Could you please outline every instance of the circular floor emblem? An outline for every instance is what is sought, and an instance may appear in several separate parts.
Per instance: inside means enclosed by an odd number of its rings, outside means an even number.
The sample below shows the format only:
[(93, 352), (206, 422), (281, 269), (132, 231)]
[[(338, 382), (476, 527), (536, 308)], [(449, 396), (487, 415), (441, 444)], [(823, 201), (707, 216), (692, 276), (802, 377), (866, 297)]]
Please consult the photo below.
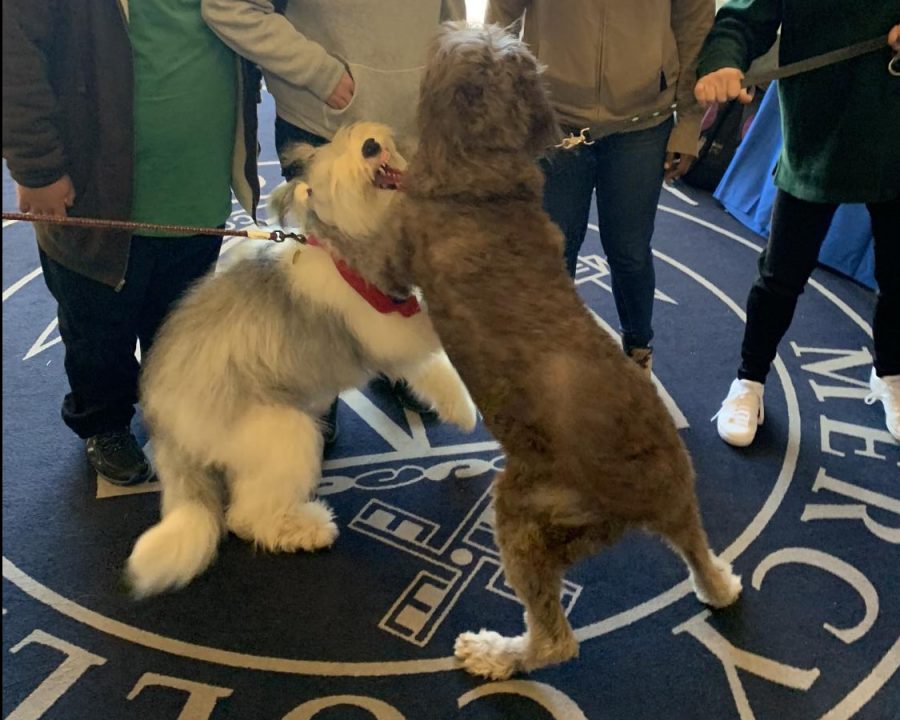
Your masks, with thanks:
[[(900, 656), (900, 553), (899, 449), (884, 429), (878, 408), (863, 404), (871, 361), (871, 294), (832, 275), (815, 275), (766, 387), (766, 422), (753, 448), (740, 452), (721, 443), (711, 422), (733, 375), (742, 328), (744, 298), (753, 276), (759, 243), (705, 198), (664, 192), (655, 240), (658, 286), (655, 308), (656, 384), (695, 460), (701, 506), (711, 543), (744, 577), (744, 597), (733, 609), (712, 613), (692, 598), (682, 564), (657, 540), (635, 534), (611, 550), (572, 568), (563, 590), (563, 603), (582, 643), (578, 660), (504, 683), (483, 683), (462, 673), (451, 656), (456, 634), (485, 626), (512, 633), (521, 629), (522, 610), (503, 576), (491, 525), (489, 482), (504, 458), (483, 428), (471, 437), (406, 412), (379, 386), (342, 395), (340, 442), (327, 456), (321, 490), (336, 510), (342, 534), (332, 551), (311, 555), (269, 556), (229, 537), (214, 567), (181, 592), (137, 603), (118, 591), (119, 574), (132, 542), (158, 515), (157, 486), (120, 489), (91, 478), (80, 443), (60, 423), (57, 406), (66, 388), (54, 306), (41, 281), (30, 229), (20, 224), (4, 228), (4, 652), (4, 716), (19, 718), (437, 718), (754, 718), (778, 714), (793, 718), (886, 717), (900, 702), (895, 675)], [(607, 265), (592, 227), (575, 280), (600, 324), (613, 331), (616, 322)], [(261, 168), (270, 187), (278, 180), (274, 160)], [(250, 222), (236, 210), (233, 223)]]

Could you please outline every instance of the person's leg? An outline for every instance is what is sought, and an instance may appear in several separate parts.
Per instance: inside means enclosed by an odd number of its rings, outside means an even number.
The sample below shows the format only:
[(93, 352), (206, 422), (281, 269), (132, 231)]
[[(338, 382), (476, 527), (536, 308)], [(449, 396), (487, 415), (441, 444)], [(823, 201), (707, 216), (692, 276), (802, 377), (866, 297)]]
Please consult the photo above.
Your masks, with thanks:
[(41, 252), (40, 256), (46, 285), (58, 303), (59, 330), (65, 347), (65, 367), (70, 389), (62, 404), (62, 420), (80, 437), (86, 440), (89, 459), (96, 470), (112, 482), (127, 484), (146, 480), (150, 473), (149, 465), (130, 430), (137, 394), (138, 362), (134, 356), (140, 303), (146, 288), (146, 279), (139, 257), (130, 257), (124, 285), (119, 291), (67, 269)]
[(716, 417), (719, 436), (730, 444), (740, 447), (749, 445), (755, 438), (758, 426), (764, 422), (764, 383), (780, 342), (791, 323), (798, 298), (817, 262), (820, 249), (837, 206), (833, 204), (813, 203), (801, 200), (779, 189), (775, 199), (769, 240), (759, 259), (759, 275), (748, 295), (745, 330), (742, 344), (740, 368)]
[(869, 204), (868, 208), (872, 221), (872, 230), (874, 238), (875, 276), (878, 287), (873, 325), (873, 335), (875, 354), (875, 367), (879, 376), (900, 375), (900, 238), (900, 197), (890, 202)]
[(900, 197), (889, 202), (868, 204), (868, 208), (872, 221), (872, 230), (874, 238), (875, 274), (878, 289), (873, 324), (873, 335), (875, 354), (874, 365), (870, 380), (871, 393), (866, 400), (870, 403), (880, 401), (884, 406), (886, 427), (893, 437), (900, 441), (900, 242), (897, 237), (900, 226)]
[(596, 174), (598, 221), (601, 241), (610, 267), (613, 294), (619, 318), (625, 352), (630, 355), (638, 351), (649, 359), (648, 351), (652, 338), (652, 315), (655, 290), (655, 274), (651, 246), (656, 214), (663, 178), (663, 164), (672, 121), (668, 120), (657, 127), (629, 133), (621, 133), (601, 139), (597, 144), (597, 163)]
[(565, 236), (564, 262), (571, 277), (575, 277), (578, 253), (584, 241), (587, 228), (591, 198), (594, 188), (594, 146), (581, 146), (571, 149), (556, 149), (550, 157), (542, 159), (540, 164), (544, 174), (543, 208)]
[(186, 237), (134, 237), (132, 247), (147, 255), (147, 263), (152, 267), (151, 280), (140, 310), (138, 329), (142, 357), (146, 357), (157, 331), (170, 310), (192, 284), (214, 268), (222, 245), (222, 236), (195, 235)]
[(127, 425), (133, 416), (136, 399), (136, 383), (139, 366), (134, 354), (137, 337), (137, 288), (132, 288), (128, 278), (120, 291), (72, 271), (58, 263), (41, 251), (40, 256), (45, 282), (58, 304), (59, 331), (65, 347), (65, 367), (70, 389), (63, 403), (62, 416), (67, 425), (83, 439)]
[(819, 252), (837, 207), (833, 204), (815, 203), (800, 200), (779, 189), (775, 199), (769, 240), (758, 261), (759, 274), (748, 295), (746, 323), (742, 346), (742, 359), (737, 378), (763, 383), (777, 351), (777, 346), (791, 324), (797, 301), (818, 261)]

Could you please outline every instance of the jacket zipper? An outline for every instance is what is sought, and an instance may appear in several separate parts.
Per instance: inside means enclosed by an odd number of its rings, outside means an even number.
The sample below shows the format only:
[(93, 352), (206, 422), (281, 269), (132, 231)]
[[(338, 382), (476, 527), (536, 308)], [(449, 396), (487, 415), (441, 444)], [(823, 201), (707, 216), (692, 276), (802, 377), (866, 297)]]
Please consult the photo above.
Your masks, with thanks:
[[(118, 8), (123, 24), (123, 28), (127, 36), (129, 25), (129, 21), (128, 0), (116, 0), (116, 4)], [(114, 292), (119, 292), (124, 288), (126, 280), (125, 273), (118, 284), (114, 289)], [(128, 253), (126, 255), (126, 274), (130, 254), (131, 244), (133, 241), (133, 236), (129, 243)]]
[(601, 14), (599, 31), (597, 40), (599, 47), (597, 55), (596, 84), (595, 122), (599, 124), (601, 120), (602, 108), (602, 92), (603, 66), (605, 50), (605, 44), (604, 39), (606, 31), (607, 17), (607, 13), (604, 9)]

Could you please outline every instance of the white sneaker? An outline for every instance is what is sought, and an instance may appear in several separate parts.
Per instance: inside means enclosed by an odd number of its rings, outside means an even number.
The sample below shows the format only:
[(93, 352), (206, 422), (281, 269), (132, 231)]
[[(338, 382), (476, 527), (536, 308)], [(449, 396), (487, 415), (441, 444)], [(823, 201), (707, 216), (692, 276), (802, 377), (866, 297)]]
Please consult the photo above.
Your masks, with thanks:
[(870, 394), (865, 397), (866, 404), (873, 404), (877, 401), (881, 401), (884, 406), (886, 427), (894, 438), (900, 441), (900, 375), (879, 377), (873, 367), (870, 378)]
[(764, 418), (763, 396), (764, 392), (764, 385), (758, 382), (742, 379), (736, 379), (732, 382), (729, 392), (720, 409), (712, 419), (717, 419), (717, 432), (723, 440), (733, 446), (742, 447), (750, 445), (754, 440), (758, 426), (763, 424)]

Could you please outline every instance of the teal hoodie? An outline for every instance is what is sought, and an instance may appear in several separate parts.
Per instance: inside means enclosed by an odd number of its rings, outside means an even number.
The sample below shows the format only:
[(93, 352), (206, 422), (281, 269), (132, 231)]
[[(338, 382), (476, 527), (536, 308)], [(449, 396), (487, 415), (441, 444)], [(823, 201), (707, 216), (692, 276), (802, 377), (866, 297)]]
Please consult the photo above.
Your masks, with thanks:
[(771, 47), (781, 26), (779, 62), (783, 65), (879, 36), (885, 38), (885, 49), (777, 82), (782, 115), (783, 147), (775, 175), (776, 186), (792, 195), (811, 202), (850, 203), (889, 201), (900, 196), (900, 77), (890, 76), (886, 69), (893, 52), (886, 43), (890, 28), (900, 22), (900, 0), (731, 0), (719, 10), (712, 30), (701, 51), (698, 63), (698, 77), (727, 66), (746, 71), (752, 61)]

